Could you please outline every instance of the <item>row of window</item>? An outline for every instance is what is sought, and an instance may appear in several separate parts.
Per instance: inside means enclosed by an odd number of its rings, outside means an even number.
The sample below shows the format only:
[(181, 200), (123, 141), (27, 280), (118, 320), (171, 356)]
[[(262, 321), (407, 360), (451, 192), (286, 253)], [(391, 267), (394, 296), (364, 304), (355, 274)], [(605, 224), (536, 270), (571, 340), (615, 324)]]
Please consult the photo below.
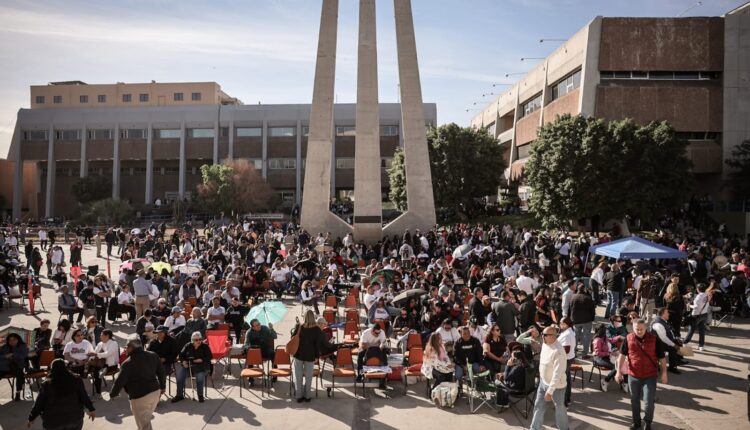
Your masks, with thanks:
[[(147, 103), (150, 99), (150, 95), (147, 93), (141, 93), (137, 95), (140, 103)], [(122, 103), (132, 103), (133, 95), (129, 93), (127, 94), (122, 94)], [(191, 101), (201, 101), (202, 97), (202, 93), (198, 92), (191, 92)], [(184, 93), (180, 92), (175, 92), (173, 95), (173, 101), (184, 101)], [(89, 103), (89, 95), (79, 95), (79, 103), (84, 104)], [(97, 95), (97, 103), (107, 103), (107, 95)], [(35, 99), (36, 104), (45, 104), (45, 96), (37, 95)], [(53, 98), (53, 104), (62, 104), (62, 96), (56, 94)]]
[[(563, 78), (549, 87), (551, 92), (550, 101), (553, 101), (567, 94), (580, 87), (581, 79), (581, 71), (577, 70)], [(539, 109), (541, 109), (543, 100), (542, 93), (540, 93), (522, 104), (519, 114), (519, 118), (524, 117)]]
[[(268, 127), (269, 137), (296, 137), (296, 127)], [(119, 137), (126, 139), (146, 139), (148, 135), (147, 129), (122, 129)], [(236, 137), (262, 137), (262, 127), (236, 127)], [(214, 128), (194, 128), (186, 130), (189, 138), (214, 138)], [(155, 129), (154, 138), (165, 139), (179, 139), (181, 135), (181, 129)], [(87, 131), (88, 139), (113, 140), (113, 131), (109, 129), (92, 130)], [(67, 140), (81, 140), (81, 130), (57, 130), (55, 134), (56, 139)], [(31, 130), (24, 132), (24, 140), (48, 140), (47, 130)], [(381, 126), (381, 136), (398, 136), (398, 126)], [(336, 127), (338, 136), (354, 136), (354, 127)], [(219, 134), (223, 137), (229, 137), (229, 127), (222, 127)], [(303, 126), (303, 135), (307, 137), (309, 128)]]
[(719, 140), (722, 134), (718, 132), (700, 131), (701, 132), (675, 132), (675, 137), (679, 140)]
[(600, 71), (600, 78), (603, 80), (618, 79), (641, 80), (715, 80), (720, 78), (720, 72), (666, 71)]

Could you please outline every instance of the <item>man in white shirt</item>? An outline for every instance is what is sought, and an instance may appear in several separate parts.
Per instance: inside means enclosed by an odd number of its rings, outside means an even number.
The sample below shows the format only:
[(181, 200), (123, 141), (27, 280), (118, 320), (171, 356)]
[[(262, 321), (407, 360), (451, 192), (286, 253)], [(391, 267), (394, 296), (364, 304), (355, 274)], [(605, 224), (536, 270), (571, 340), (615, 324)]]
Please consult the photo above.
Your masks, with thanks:
[(182, 314), (182, 308), (176, 306), (171, 309), (171, 314), (166, 320), (164, 325), (166, 326), (170, 334), (173, 335), (177, 334), (185, 326), (186, 322), (185, 318)]
[(558, 429), (568, 430), (568, 420), (566, 408), (564, 404), (565, 389), (567, 385), (565, 372), (567, 365), (566, 354), (563, 347), (557, 340), (557, 329), (553, 327), (546, 327), (543, 332), (543, 343), (540, 355), (540, 368), (539, 381), (530, 430), (541, 430), (548, 402), (553, 402), (555, 409), (555, 420)]
[(209, 328), (212, 328), (219, 324), (224, 322), (226, 311), (220, 304), (220, 297), (215, 296), (212, 300), (213, 306), (208, 308), (207, 313), (208, 324)]
[(273, 284), (271, 288), (276, 294), (277, 299), (281, 299), (288, 286), (290, 275), (290, 270), (282, 265), (278, 264), (275, 264), (271, 274)]
[(533, 291), (538, 285), (537, 281), (527, 276), (527, 272), (522, 272), (516, 280), (516, 284), (519, 289), (527, 293), (528, 295), (533, 297)]
[(577, 286), (577, 281), (575, 280), (568, 283), (568, 287), (562, 295), (562, 316), (565, 317), (571, 316), (570, 315), (571, 300), (574, 293), (575, 294)]
[(118, 307), (120, 312), (127, 312), (129, 315), (129, 320), (131, 323), (135, 321), (136, 315), (136, 309), (134, 305), (134, 299), (132, 295), (129, 290), (129, 285), (123, 285), (122, 290), (117, 297)]
[(386, 358), (383, 349), (386, 343), (386, 336), (382, 328), (377, 324), (373, 324), (361, 334), (359, 341), (359, 349), (357, 371), (358, 369), (358, 381), (362, 381), (362, 370), (367, 357), (371, 357), (376, 356), (380, 358), (382, 364), (384, 364)]

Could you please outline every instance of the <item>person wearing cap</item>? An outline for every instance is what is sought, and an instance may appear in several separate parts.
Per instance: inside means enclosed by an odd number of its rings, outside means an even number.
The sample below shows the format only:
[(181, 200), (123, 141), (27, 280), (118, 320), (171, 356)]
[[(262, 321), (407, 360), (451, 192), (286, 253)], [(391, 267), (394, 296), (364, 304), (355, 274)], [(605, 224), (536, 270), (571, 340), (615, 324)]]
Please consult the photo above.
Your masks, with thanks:
[(151, 281), (145, 278), (145, 271), (142, 269), (137, 272), (137, 278), (133, 282), (133, 290), (135, 297), (135, 301), (136, 317), (140, 318), (144, 313), (144, 311), (150, 307), (150, 296), (152, 292)]
[(123, 388), (128, 394), (132, 413), (135, 419), (136, 425), (139, 430), (152, 430), (151, 421), (153, 417), (153, 413), (158, 403), (160, 396), (165, 393), (166, 383), (166, 374), (157, 354), (144, 350), (141, 340), (137, 335), (131, 335), (128, 340), (126, 348), (127, 359), (121, 364), (121, 369), (113, 385), (110, 395), (110, 399), (117, 397)]
[(166, 374), (170, 374), (179, 352), (176, 340), (168, 334), (169, 330), (166, 326), (161, 325), (156, 328), (155, 332), (156, 336), (148, 345), (148, 350), (157, 354), (164, 369)]
[(182, 314), (182, 309), (178, 306), (176, 306), (171, 309), (171, 314), (166, 320), (164, 325), (166, 326), (168, 330), (171, 335), (175, 335), (181, 331), (184, 327), (186, 323), (185, 317)]
[(205, 379), (211, 363), (212, 355), (211, 351), (208, 345), (203, 342), (203, 335), (198, 331), (191, 333), (191, 342), (185, 345), (180, 352), (178, 358), (179, 365), (176, 366), (177, 393), (172, 400), (172, 404), (178, 402), (184, 399), (185, 387), (185, 380), (190, 376), (195, 378), (198, 400), (200, 402), (204, 402), (204, 391)]

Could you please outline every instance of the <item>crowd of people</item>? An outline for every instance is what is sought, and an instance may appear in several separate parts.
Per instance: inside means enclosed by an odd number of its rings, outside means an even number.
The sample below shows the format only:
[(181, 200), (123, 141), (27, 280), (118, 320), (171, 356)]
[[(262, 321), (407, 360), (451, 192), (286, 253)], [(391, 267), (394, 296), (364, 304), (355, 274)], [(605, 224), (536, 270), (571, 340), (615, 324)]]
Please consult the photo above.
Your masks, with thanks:
[[(687, 252), (688, 260), (632, 262), (589, 255), (589, 247), (618, 237), (516, 229), (508, 225), (455, 225), (423, 232), (418, 230), (370, 244), (355, 241), (351, 234), (339, 239), (319, 232), (316, 236), (291, 223), (275, 224), (247, 220), (235, 223), (211, 223), (201, 230), (188, 223), (170, 232), (164, 224), (142, 229), (111, 228), (91, 233), (98, 252), (125, 264), (111, 277), (82, 260), (83, 242), (71, 233), (68, 262), (53, 230), (39, 230), (39, 250), (27, 233), (22, 238), (16, 225), (0, 232), (0, 297), (14, 289), (24, 296), (45, 280), (58, 291), (58, 308), (62, 316), (53, 332), (46, 318), (34, 330), (33, 345), (25, 345), (19, 335), (10, 334), (0, 348), (0, 377), (15, 377), (15, 400), (23, 398), (24, 376), (40, 370), (43, 352), (52, 350), (55, 360), (48, 365), (50, 380), (42, 388), (29, 419), (59, 420), (60, 412), (46, 412), (50, 397), (59, 396), (60, 380), (91, 379), (95, 398), (102, 396), (101, 380), (107, 375), (117, 375), (110, 397), (126, 389), (139, 428), (145, 428), (165, 387), (165, 375), (175, 374), (178, 389), (171, 402), (184, 400), (186, 379), (194, 380), (198, 401), (203, 402), (206, 377), (213, 372), (212, 353), (205, 339), (213, 328), (227, 329), (231, 345), (242, 345), (241, 353), (258, 348), (263, 360), (275, 365), (277, 335), (272, 324), (244, 318), (252, 308), (274, 298), (298, 302), (308, 309), (291, 334), (297, 345), (290, 348), (296, 401), (309, 402), (315, 362), (335, 359), (343, 347), (355, 357), (353, 379), (359, 383), (387, 365), (389, 355), (408, 355), (415, 347), (424, 351), (421, 364), (404, 359), (406, 369), (416, 366), (434, 390), (446, 383), (457, 385), (459, 396), (468, 396), (475, 377), (495, 386), (494, 400), (501, 411), (511, 406), (511, 397), (536, 392), (531, 429), (541, 428), (546, 407), (553, 405), (558, 428), (567, 428), (567, 409), (573, 401), (572, 380), (575, 366), (587, 365), (605, 372), (599, 387), (606, 392), (618, 385), (631, 394), (632, 428), (649, 428), (653, 419), (655, 383), (667, 381), (667, 373), (679, 374), (697, 334), (697, 351), (704, 349), (712, 320), (750, 315), (750, 269), (747, 239), (720, 233), (706, 234), (684, 222), (675, 230), (664, 230), (655, 240)], [(122, 351), (108, 324), (129, 325), (134, 332)], [(84, 389), (73, 421), (82, 423), (84, 408), (94, 417), (94, 408)], [(354, 301), (355, 317), (344, 315)], [(597, 307), (604, 306), (604, 318), (597, 318)], [(333, 330), (346, 331), (342, 341)], [(347, 321), (356, 321), (351, 333)], [(641, 398), (646, 404), (641, 416)]]

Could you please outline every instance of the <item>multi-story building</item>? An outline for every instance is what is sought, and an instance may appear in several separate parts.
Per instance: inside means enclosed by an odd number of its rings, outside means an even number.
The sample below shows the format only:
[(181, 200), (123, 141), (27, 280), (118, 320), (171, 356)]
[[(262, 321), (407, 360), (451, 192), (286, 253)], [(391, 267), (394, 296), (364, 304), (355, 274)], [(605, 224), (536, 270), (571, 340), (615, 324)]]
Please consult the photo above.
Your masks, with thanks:
[(663, 119), (672, 124), (680, 137), (689, 141), (687, 155), (692, 161), (699, 193), (728, 196), (723, 179), (728, 171), (725, 162), (734, 147), (750, 136), (750, 8), (748, 3), (720, 17), (660, 18), (616, 18), (596, 17), (484, 108), (470, 121), (473, 126), (486, 128), (504, 146), (507, 165), (506, 177), (511, 185), (520, 185), (518, 191), (522, 198), (528, 190), (523, 185), (523, 170), (539, 127), (566, 113), (579, 114), (612, 120), (629, 117), (640, 123)]
[[(130, 201), (136, 206), (148, 205), (159, 199), (164, 202), (180, 198), (189, 198), (201, 180), (200, 165), (219, 163), (226, 159), (250, 159), (288, 207), (301, 201), (310, 105), (245, 105), (223, 93), (216, 83), (87, 85), (76, 81), (31, 87), (31, 109), (19, 110), (8, 159), (14, 161), (12, 216), (70, 216), (76, 210), (71, 188), (78, 178), (90, 175), (105, 175), (112, 178), (112, 197)], [(334, 162), (332, 166), (332, 194), (341, 197), (351, 195), (354, 180), (355, 122), (355, 104), (339, 104), (334, 107)], [(380, 104), (380, 148), (383, 173), (381, 180), (383, 196), (387, 196), (388, 180), (385, 172), (400, 141), (400, 104)], [(436, 105), (424, 104), (428, 124), (436, 124)], [(36, 174), (29, 173), (29, 164), (36, 167)]]

